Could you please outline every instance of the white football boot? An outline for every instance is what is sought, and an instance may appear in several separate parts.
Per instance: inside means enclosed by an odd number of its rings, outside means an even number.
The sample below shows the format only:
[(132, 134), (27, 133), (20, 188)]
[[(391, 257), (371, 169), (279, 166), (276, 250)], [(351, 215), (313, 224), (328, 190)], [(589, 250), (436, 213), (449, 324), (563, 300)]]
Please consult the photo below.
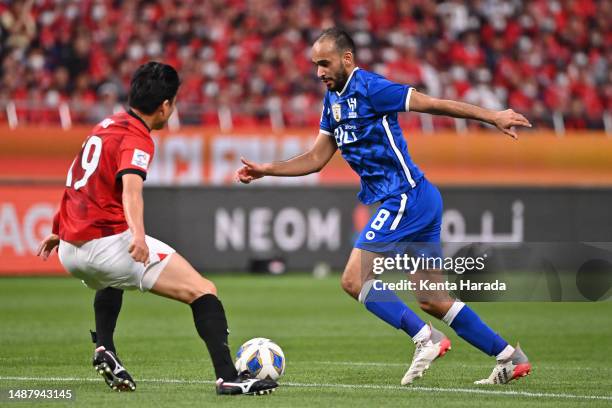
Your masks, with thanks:
[(435, 359), (444, 355), (451, 349), (451, 341), (442, 333), (434, 328), (429, 324), (431, 331), (429, 339), (415, 343), (416, 347), (411, 365), (405, 374), (401, 381), (401, 385), (409, 385), (416, 379), (422, 377), (424, 373)]
[(498, 361), (492, 372), (488, 378), (482, 379), (474, 382), (474, 384), (506, 384), (513, 380), (529, 375), (531, 371), (531, 365), (527, 357), (518, 344), (517, 345), (514, 352), (508, 359), (504, 360)]

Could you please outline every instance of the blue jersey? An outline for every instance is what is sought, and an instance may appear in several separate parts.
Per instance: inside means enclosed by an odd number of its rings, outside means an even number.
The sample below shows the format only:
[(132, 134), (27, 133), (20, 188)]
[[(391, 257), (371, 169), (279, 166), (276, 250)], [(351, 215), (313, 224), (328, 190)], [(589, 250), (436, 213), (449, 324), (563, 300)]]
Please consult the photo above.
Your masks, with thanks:
[(343, 157), (361, 178), (361, 190), (358, 197), (364, 204), (371, 204), (413, 189), (424, 175), (412, 161), (408, 152), (407, 145), (398, 122), (397, 112), (409, 111), (409, 101), (412, 90), (410, 86), (394, 83), (377, 74), (355, 68), (341, 92), (326, 92), (320, 126), (320, 132), (334, 137)]

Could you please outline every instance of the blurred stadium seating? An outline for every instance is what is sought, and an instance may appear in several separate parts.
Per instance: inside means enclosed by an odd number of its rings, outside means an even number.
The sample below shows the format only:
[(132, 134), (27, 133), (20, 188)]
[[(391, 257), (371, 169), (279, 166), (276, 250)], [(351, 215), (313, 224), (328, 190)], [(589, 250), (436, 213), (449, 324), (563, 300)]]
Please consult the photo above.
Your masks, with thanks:
[[(321, 29), (338, 23), (351, 31), (358, 46), (358, 64), (438, 97), (455, 98), (497, 109), (508, 106), (525, 113), (538, 128), (569, 129), (605, 129), (612, 133), (612, 52), (612, 1), (581, 0), (549, 1), (453, 0), (441, 1), (429, 0), (405, 1), (359, 0), (322, 1), (236, 0), (178, 1), (172, 0), (120, 1), (101, 0), (10, 0), (0, 3), (0, 122), (12, 125), (93, 123), (123, 106), (130, 74), (145, 60), (156, 59), (177, 66), (183, 79), (179, 107), (180, 123), (229, 127), (261, 125), (277, 127), (317, 126), (323, 87), (318, 81), (309, 59), (310, 44)], [(403, 126), (428, 131), (465, 126), (453, 120), (406, 115)]]

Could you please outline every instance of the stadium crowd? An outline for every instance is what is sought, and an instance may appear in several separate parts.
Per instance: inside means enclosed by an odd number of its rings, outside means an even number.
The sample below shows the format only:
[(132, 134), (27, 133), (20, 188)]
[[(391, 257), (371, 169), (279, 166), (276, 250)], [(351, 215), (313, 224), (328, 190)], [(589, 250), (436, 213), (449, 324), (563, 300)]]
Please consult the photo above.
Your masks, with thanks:
[[(324, 86), (318, 81), (309, 55), (311, 43), (322, 28), (340, 24), (352, 34), (357, 45), (358, 64), (400, 82), (407, 83), (434, 96), (454, 98), (496, 109), (509, 106), (525, 114), (537, 126), (553, 127), (554, 117), (562, 117), (566, 128), (602, 128), (604, 112), (612, 110), (612, 0), (467, 0), (415, 0), (411, 1), (355, 0), (324, 1), (320, 0), (8, 0), (0, 3), (0, 108), (13, 100), (20, 120), (38, 123), (56, 121), (58, 104), (68, 101), (73, 121), (96, 122), (125, 102), (131, 72), (145, 60), (156, 59), (175, 65), (182, 77), (179, 108), (182, 123), (218, 124), (220, 108), (230, 108), (234, 125), (269, 124), (269, 110), (280, 110), (286, 125), (317, 125)], [(436, 119), (435, 126), (453, 126), (449, 120)], [(413, 120), (409, 125), (419, 126), (417, 114)], [(6, 120), (5, 108), (1, 110), (0, 120)]]

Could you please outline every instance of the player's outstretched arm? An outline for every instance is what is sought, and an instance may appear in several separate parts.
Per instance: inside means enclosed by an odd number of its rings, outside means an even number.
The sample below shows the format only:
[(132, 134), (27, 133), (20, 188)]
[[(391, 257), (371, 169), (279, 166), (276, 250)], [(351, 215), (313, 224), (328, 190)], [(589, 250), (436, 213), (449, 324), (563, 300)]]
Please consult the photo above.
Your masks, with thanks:
[(444, 100), (431, 97), (413, 90), (410, 97), (409, 106), (410, 111), (420, 112), (439, 115), (445, 115), (458, 118), (475, 119), (495, 126), (504, 133), (516, 139), (518, 137), (516, 132), (512, 127), (519, 126), (531, 127), (530, 123), (524, 116), (509, 109), (502, 111), (494, 111), (466, 103), (450, 100)]
[(244, 166), (237, 170), (236, 175), (237, 180), (245, 184), (265, 176), (282, 176), (289, 177), (305, 175), (320, 171), (329, 161), (337, 149), (337, 145), (332, 137), (320, 132), (313, 146), (309, 151), (285, 161), (261, 164), (252, 162), (244, 158), (240, 158)]
[(129, 253), (135, 261), (144, 263), (146, 266), (149, 261), (149, 250), (145, 241), (144, 216), (144, 201), (142, 196), (143, 184), (143, 180), (138, 174), (123, 174), (122, 179), (123, 188), (122, 195), (122, 200), (125, 216), (132, 235), (132, 241), (128, 248)]

